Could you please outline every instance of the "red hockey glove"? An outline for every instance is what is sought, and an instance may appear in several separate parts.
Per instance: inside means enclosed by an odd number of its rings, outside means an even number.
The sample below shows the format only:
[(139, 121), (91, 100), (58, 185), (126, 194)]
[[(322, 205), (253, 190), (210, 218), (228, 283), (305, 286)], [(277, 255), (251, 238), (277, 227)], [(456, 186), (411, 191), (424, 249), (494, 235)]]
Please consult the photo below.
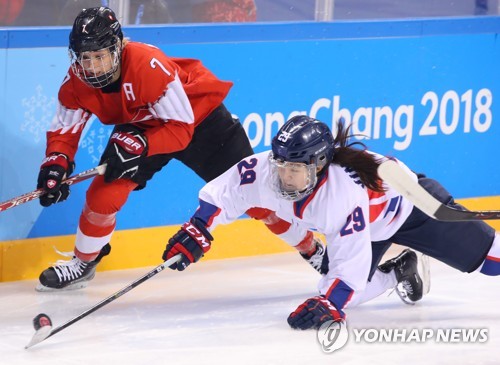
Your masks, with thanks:
[(146, 138), (140, 130), (132, 126), (124, 125), (114, 129), (107, 146), (101, 158), (100, 164), (104, 163), (108, 164), (104, 176), (104, 180), (108, 183), (121, 178), (131, 178), (137, 173), (142, 162), (147, 154), (148, 146)]
[(60, 183), (73, 172), (75, 165), (74, 163), (69, 161), (66, 155), (59, 153), (53, 153), (46, 157), (42, 162), (37, 182), (37, 188), (43, 188), (47, 193), (41, 196), (39, 200), (42, 206), (47, 207), (53, 204), (66, 200), (70, 193), (70, 187), (66, 184), (62, 184)]
[(206, 228), (203, 222), (196, 218), (192, 218), (190, 222), (186, 222), (181, 228), (169, 241), (163, 254), (162, 259), (165, 261), (178, 254), (181, 253), (181, 259), (176, 263), (168, 267), (174, 270), (182, 271), (190, 264), (198, 261), (210, 248), (213, 238)]
[(304, 330), (313, 328), (317, 329), (324, 323), (331, 320), (336, 321), (342, 321), (345, 316), (343, 312), (337, 310), (333, 304), (323, 296), (317, 296), (307, 300), (302, 304), (293, 312), (290, 315), (287, 320), (289, 325), (294, 329)]

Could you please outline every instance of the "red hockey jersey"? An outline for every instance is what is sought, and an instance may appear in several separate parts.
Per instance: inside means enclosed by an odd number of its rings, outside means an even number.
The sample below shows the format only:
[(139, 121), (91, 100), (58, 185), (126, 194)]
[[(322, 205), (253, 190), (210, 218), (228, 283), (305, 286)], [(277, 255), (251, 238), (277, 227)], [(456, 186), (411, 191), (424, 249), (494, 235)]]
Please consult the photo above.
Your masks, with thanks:
[(59, 103), (56, 114), (47, 133), (47, 155), (54, 152), (64, 153), (73, 161), (83, 128), (93, 113), (103, 124), (110, 125), (133, 123), (145, 129), (149, 147), (148, 155), (163, 154), (183, 150), (190, 143), (195, 127), (216, 108), (221, 104), (232, 86), (231, 82), (221, 81), (198, 60), (168, 57), (160, 50), (153, 46), (136, 42), (128, 42), (122, 51), (120, 91), (108, 93), (88, 86), (83, 82), (69, 69), (59, 91)]

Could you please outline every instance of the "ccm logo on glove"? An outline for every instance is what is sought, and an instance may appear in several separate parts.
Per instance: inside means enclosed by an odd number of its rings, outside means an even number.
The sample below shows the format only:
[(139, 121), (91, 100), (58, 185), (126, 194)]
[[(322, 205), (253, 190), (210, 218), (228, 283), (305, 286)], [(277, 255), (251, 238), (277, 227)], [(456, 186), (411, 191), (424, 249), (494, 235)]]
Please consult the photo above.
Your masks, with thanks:
[(179, 261), (169, 266), (170, 269), (182, 271), (189, 265), (198, 261), (210, 248), (213, 238), (205, 226), (205, 223), (201, 220), (193, 217), (191, 220), (183, 224), (180, 230), (175, 235), (170, 238), (162, 257), (163, 260), (167, 260), (176, 255), (181, 253), (181, 257)]
[(115, 132), (112, 136), (110, 140), (113, 143), (120, 145), (126, 152), (137, 155), (141, 155), (144, 151), (146, 145), (140, 140), (134, 136), (129, 133)]
[(188, 233), (191, 237), (192, 238), (197, 241), (197, 242), (202, 248), (204, 253), (205, 252), (210, 248), (211, 242), (198, 230), (199, 229), (189, 222), (186, 222), (182, 227), (182, 229)]

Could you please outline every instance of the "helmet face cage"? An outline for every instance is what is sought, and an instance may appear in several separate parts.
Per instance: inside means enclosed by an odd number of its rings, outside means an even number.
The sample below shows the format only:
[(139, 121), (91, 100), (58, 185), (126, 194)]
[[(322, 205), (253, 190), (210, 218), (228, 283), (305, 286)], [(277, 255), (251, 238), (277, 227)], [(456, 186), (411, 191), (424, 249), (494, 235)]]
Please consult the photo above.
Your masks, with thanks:
[(115, 74), (119, 68), (121, 60), (121, 42), (118, 41), (117, 43), (108, 47), (95, 51), (89, 51), (77, 53), (70, 49), (69, 54), (72, 71), (77, 77), (88, 85), (94, 88), (101, 88), (110, 84), (113, 80)]
[(101, 88), (110, 84), (115, 74), (119, 69), (121, 58), (121, 52), (123, 35), (120, 24), (112, 10), (106, 7), (96, 7), (82, 10), (75, 20), (69, 38), (69, 54), (71, 62), (71, 67), (76, 76), (90, 86), (96, 88)]
[(308, 195), (312, 192), (317, 182), (317, 173), (320, 171), (332, 161), (334, 153), (334, 139), (329, 128), (323, 123), (314, 119), (304, 115), (300, 115), (289, 119), (280, 129), (272, 141), (272, 158), (270, 155), (271, 166), (279, 167), (276, 161), (283, 163), (300, 163), (308, 167), (309, 180), (302, 189), (291, 192), (291, 186), (281, 183), (278, 175), (278, 181), (274, 175), (273, 187), (278, 193), (282, 197), (289, 200), (299, 200)]
[(316, 170), (317, 166), (313, 163), (308, 165), (300, 162), (291, 162), (276, 158), (272, 152), (269, 155), (270, 168), (270, 177), (272, 189), (274, 190), (279, 197), (289, 201), (298, 201), (311, 194), (317, 182)]

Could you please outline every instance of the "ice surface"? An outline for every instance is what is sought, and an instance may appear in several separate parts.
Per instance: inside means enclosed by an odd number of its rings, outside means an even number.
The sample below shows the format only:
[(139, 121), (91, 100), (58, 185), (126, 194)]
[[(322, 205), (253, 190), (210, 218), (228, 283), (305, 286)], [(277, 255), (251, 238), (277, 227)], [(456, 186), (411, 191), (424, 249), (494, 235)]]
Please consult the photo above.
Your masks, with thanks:
[(315, 331), (293, 331), (286, 324), (287, 315), (306, 299), (316, 294), (316, 284), (319, 277), (295, 252), (261, 257), (202, 262), (191, 266), (184, 272), (164, 271), (115, 301), (30, 349), (23, 349), (34, 334), (32, 319), (40, 312), (48, 313), (55, 327), (66, 322), (147, 272), (149, 268), (99, 273), (87, 289), (72, 292), (40, 293), (34, 291), (35, 281), (0, 283), (0, 364), (72, 365), (77, 364), (249, 364), (404, 364), (498, 364), (500, 352), (499, 279), (477, 274), (463, 274), (431, 259), (432, 284), (430, 293), (416, 306), (404, 305), (395, 294), (382, 296), (357, 308), (347, 309), (349, 329), (394, 328), (433, 328), (487, 328), (489, 339), (486, 343), (438, 343), (429, 340), (424, 343), (355, 343), (351, 331), (349, 341), (345, 347), (331, 354), (324, 353), (317, 340)]

